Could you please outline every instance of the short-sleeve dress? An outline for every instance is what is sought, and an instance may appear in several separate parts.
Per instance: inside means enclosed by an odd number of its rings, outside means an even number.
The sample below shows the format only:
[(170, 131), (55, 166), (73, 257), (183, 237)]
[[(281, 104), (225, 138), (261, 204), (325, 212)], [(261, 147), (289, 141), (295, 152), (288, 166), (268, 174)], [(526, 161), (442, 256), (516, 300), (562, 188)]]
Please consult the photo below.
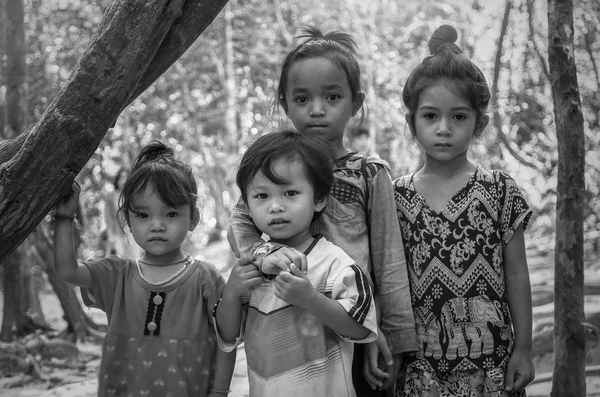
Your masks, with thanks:
[(101, 363), (99, 371), (98, 396), (166, 396), (179, 397), (208, 395), (214, 376), (215, 354), (218, 348), (214, 335), (212, 323), (212, 309), (220, 297), (225, 285), (224, 279), (216, 268), (210, 264), (196, 260), (191, 261), (181, 275), (172, 282), (159, 287), (148, 284), (141, 277), (133, 260), (112, 256), (105, 258), (88, 260), (83, 263), (89, 268), (92, 280), (92, 289), (81, 289), (84, 302), (89, 306), (95, 306), (106, 312), (108, 323), (108, 331), (103, 342)]
[(398, 396), (429, 396), (429, 390), (434, 384), (442, 396), (481, 396), (502, 397), (505, 371), (515, 342), (505, 286), (503, 251), (519, 226), (526, 227), (532, 212), (514, 180), (504, 173), (477, 167), (473, 175), (464, 187), (456, 193), (439, 213), (431, 209), (415, 188), (412, 175), (403, 176), (394, 181), (395, 197), (407, 260), (412, 301), (420, 350), (407, 364), (405, 382), (395, 391)]

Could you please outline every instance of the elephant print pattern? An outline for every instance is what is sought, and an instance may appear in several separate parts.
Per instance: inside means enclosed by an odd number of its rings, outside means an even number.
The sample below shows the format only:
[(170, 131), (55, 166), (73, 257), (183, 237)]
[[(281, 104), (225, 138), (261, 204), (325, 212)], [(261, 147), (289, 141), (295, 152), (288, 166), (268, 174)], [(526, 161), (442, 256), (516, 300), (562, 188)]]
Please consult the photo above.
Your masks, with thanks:
[(429, 373), (463, 373), (481, 370), (488, 372), (498, 368), (505, 368), (513, 348), (514, 340), (504, 278), (503, 250), (519, 226), (526, 228), (531, 211), (515, 182), (505, 173), (478, 168), (464, 187), (449, 200), (444, 209), (438, 212), (431, 209), (415, 189), (411, 174), (394, 180), (395, 198), (407, 261), (412, 301), (420, 350), (408, 366)]
[[(442, 321), (443, 343), (448, 341), (447, 350), (447, 359), (453, 360), (459, 357), (479, 358), (482, 354), (487, 355), (494, 354), (494, 341), (491, 333), (488, 329), (488, 322), (501, 328), (504, 323), (504, 317), (499, 302), (493, 302), (485, 296), (479, 296), (472, 298), (452, 298), (442, 306)], [(470, 350), (467, 346), (467, 341), (471, 342)]]

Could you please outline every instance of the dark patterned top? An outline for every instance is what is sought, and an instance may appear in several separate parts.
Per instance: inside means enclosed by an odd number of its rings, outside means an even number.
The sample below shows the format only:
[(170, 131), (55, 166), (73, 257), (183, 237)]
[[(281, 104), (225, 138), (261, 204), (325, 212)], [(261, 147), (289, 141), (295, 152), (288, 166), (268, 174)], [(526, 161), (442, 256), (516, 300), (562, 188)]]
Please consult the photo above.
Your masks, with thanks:
[(514, 344), (514, 340), (505, 288), (503, 250), (520, 224), (525, 229), (531, 215), (531, 210), (514, 180), (502, 172), (488, 170), (478, 167), (466, 185), (452, 197), (441, 212), (437, 213), (428, 206), (425, 200), (415, 189), (412, 175), (404, 176), (394, 181), (395, 197), (408, 265), (411, 294), (420, 347), (415, 359), (409, 365), (423, 370), (440, 372), (469, 371), (477, 369), (488, 370), (506, 365)]

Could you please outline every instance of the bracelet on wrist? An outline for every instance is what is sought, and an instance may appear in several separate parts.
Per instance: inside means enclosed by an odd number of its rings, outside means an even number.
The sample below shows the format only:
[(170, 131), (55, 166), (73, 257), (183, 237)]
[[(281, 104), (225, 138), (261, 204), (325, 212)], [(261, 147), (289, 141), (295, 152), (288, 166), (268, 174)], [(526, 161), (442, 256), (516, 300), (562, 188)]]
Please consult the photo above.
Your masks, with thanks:
[(75, 213), (69, 215), (67, 214), (62, 214), (58, 213), (54, 210), (51, 210), (46, 217), (46, 221), (53, 222), (57, 220), (72, 220), (76, 222), (77, 221)]

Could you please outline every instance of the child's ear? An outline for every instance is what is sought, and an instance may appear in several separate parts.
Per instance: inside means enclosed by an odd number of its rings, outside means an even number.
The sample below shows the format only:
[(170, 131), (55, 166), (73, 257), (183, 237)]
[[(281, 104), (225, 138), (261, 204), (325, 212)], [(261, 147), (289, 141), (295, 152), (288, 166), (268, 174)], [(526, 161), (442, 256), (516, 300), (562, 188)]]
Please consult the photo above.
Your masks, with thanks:
[(197, 226), (200, 220), (200, 215), (199, 211), (197, 207), (194, 207), (192, 211), (190, 224), (189, 231), (193, 231)]
[(362, 106), (365, 98), (365, 94), (361, 92), (361, 93), (358, 94), (356, 99), (355, 100), (353, 105), (352, 116), (355, 116)]
[(476, 128), (474, 135), (478, 137), (481, 136), (484, 130), (488, 124), (489, 122), (489, 117), (488, 115), (484, 115), (479, 118), (479, 119), (477, 123)]
[(316, 200), (315, 205), (315, 212), (319, 212), (323, 210), (325, 208), (327, 201), (327, 196), (324, 197)]
[(405, 120), (407, 124), (409, 127), (411, 134), (413, 137), (417, 135), (416, 134), (413, 126), (413, 122), (411, 114), (406, 114), (405, 116)]

